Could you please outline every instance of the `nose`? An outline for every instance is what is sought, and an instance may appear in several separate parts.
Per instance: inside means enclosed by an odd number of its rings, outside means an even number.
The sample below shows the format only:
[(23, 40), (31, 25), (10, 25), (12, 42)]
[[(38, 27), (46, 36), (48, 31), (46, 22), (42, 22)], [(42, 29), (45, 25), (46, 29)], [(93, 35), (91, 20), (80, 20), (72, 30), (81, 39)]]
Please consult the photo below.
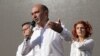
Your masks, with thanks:
[(79, 31), (81, 31), (81, 28), (79, 28)]
[(36, 14), (32, 12), (31, 14), (33, 18), (36, 18)]

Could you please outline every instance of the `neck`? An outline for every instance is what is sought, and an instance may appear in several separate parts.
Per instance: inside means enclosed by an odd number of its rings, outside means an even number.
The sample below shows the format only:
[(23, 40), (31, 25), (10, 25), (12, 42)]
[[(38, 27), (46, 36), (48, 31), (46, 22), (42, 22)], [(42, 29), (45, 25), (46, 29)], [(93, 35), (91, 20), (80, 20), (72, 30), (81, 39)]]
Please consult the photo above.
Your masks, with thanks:
[(40, 24), (37, 26), (44, 28), (49, 19), (44, 20), (41, 24)]
[(84, 41), (84, 37), (79, 37), (79, 42), (83, 42)]

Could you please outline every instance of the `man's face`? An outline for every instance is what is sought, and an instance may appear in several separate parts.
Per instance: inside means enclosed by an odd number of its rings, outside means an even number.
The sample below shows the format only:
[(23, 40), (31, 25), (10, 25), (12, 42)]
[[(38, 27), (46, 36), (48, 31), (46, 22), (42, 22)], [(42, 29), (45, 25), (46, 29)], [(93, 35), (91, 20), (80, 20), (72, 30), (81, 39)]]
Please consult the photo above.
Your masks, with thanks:
[(34, 21), (38, 24), (41, 24), (43, 21), (45, 17), (45, 13), (40, 6), (34, 6), (32, 9), (32, 17)]
[(29, 24), (27, 24), (22, 27), (23, 34), (25, 38), (30, 37), (30, 36), (32, 32)]

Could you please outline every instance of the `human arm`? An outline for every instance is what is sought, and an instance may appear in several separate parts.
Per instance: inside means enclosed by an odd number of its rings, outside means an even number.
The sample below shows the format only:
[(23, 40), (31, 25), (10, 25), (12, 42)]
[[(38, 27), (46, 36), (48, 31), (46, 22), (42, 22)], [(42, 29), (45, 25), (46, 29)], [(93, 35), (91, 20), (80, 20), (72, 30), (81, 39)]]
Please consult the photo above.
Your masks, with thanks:
[(17, 49), (16, 56), (22, 56), (22, 54), (21, 54), (24, 42), (22, 42), (18, 47)]
[[(24, 45), (24, 48), (22, 54), (24, 55), (28, 54), (31, 50), (35, 48), (35, 46), (40, 44), (40, 37), (33, 36), (35, 37), (31, 36), (31, 40), (30, 38), (29, 43), (28, 41), (26, 45)], [(34, 35), (36, 35), (35, 33)]]
[(24, 40), (24, 42), (21, 54), (23, 55), (27, 55), (31, 50), (32, 49), (29, 42), (31, 40), (26, 40), (28, 41)]
[(70, 31), (67, 30), (64, 26), (63, 24), (62, 26), (63, 30), (62, 31), (60, 34), (64, 40), (69, 41), (71, 41), (71, 35)]
[(65, 25), (62, 25), (60, 20), (57, 21), (59, 22), (55, 22), (49, 21), (47, 25), (49, 26), (47, 27), (49, 27), (53, 30), (59, 33), (60, 35), (61, 33), (61, 37), (62, 36), (64, 40), (69, 41), (71, 41), (71, 33), (63, 26)]
[(83, 42), (84, 43), (79, 43), (78, 48), (81, 50), (92, 50), (94, 45), (94, 43), (93, 39), (89, 39)]

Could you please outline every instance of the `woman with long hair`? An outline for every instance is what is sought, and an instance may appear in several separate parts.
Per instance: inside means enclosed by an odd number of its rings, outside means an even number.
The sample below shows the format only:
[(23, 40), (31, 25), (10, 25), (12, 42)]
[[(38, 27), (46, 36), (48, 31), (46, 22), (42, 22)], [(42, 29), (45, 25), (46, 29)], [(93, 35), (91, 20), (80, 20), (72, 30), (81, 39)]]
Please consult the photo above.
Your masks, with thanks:
[(79, 21), (74, 24), (72, 32), (73, 36), (71, 45), (71, 49), (70, 56), (92, 56), (92, 53), (94, 45), (94, 40), (90, 38), (92, 37), (90, 37), (92, 33), (92, 28), (90, 24), (87, 22), (82, 20), (80, 21)]

